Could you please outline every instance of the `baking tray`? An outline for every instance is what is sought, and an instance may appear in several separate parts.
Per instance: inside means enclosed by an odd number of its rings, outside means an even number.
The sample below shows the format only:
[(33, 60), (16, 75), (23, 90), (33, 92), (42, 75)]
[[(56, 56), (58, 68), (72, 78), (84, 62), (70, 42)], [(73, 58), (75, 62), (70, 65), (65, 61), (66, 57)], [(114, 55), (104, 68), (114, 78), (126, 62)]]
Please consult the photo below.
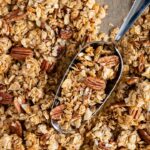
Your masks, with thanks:
[(108, 31), (113, 28), (113, 27), (108, 24), (112, 23), (114, 26), (114, 27), (118, 26), (118, 27), (122, 24), (123, 20), (128, 13), (131, 7), (133, 0), (95, 0), (101, 5), (106, 5), (104, 4), (108, 5), (108, 8), (107, 15), (103, 20), (101, 26), (101, 31), (106, 33), (110, 32)]

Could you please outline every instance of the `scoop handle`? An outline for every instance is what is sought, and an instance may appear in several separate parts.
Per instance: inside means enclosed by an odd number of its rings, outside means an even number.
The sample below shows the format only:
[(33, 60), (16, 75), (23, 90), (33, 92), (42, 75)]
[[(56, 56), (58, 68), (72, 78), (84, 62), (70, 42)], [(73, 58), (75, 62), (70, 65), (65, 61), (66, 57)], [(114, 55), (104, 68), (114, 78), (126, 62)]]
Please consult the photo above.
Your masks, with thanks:
[(121, 27), (118, 33), (115, 38), (116, 41), (119, 41), (126, 32), (133, 24), (136, 20), (142, 13), (145, 9), (150, 3), (150, 0), (135, 0), (132, 7), (131, 8), (127, 16), (124, 21), (124, 22)]

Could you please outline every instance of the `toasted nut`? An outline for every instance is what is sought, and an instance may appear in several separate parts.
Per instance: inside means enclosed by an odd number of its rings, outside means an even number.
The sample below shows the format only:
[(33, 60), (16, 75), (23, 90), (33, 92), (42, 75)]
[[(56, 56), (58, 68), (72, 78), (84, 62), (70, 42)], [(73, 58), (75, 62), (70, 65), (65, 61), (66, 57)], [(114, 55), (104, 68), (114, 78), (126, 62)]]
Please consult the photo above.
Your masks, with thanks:
[(145, 59), (144, 54), (141, 54), (139, 58), (139, 64), (138, 69), (140, 73), (144, 70), (145, 66)]
[(63, 104), (61, 105), (60, 105), (51, 110), (50, 114), (52, 119), (57, 120), (61, 119), (61, 116), (65, 107)]
[(17, 122), (12, 122), (11, 126), (10, 124), (10, 129), (11, 133), (16, 134), (21, 137), (23, 132), (22, 127), (19, 121), (15, 121)]
[(105, 89), (106, 88), (106, 84), (104, 80), (92, 77), (87, 77), (84, 82), (86, 86), (90, 87), (92, 89), (100, 91)]
[(140, 117), (142, 110), (141, 108), (134, 108), (132, 109), (131, 109), (129, 113), (130, 113), (130, 114), (133, 118), (134, 119), (138, 119)]
[(48, 61), (44, 60), (43, 61), (41, 65), (41, 70), (46, 71), (48, 73), (52, 71), (55, 65), (54, 63), (49, 63)]
[(147, 129), (139, 129), (138, 132), (142, 140), (143, 140), (148, 144), (150, 144), (150, 136), (146, 130)]
[(108, 56), (102, 57), (97, 61), (101, 64), (100, 65), (109, 67), (113, 67), (118, 65), (119, 64), (119, 60), (118, 56), (112, 55), (114, 56)]
[(33, 56), (33, 51), (31, 49), (20, 47), (15, 47), (11, 49), (11, 55), (14, 59), (19, 60), (25, 60), (27, 57), (32, 56)]
[(71, 38), (73, 34), (72, 30), (69, 28), (65, 29), (61, 29), (60, 33), (60, 37), (65, 40), (67, 40)]
[(13, 98), (13, 96), (7, 93), (0, 92), (0, 104), (5, 104), (3, 105), (12, 104)]
[(11, 12), (6, 16), (5, 15), (5, 19), (7, 22), (11, 22), (21, 20), (25, 18), (26, 18), (27, 15), (25, 14), (20, 14), (19, 15), (20, 11), (18, 8), (17, 10), (15, 10)]
[(132, 77), (127, 79), (127, 83), (128, 85), (132, 85), (138, 83), (139, 79), (138, 77)]
[(27, 14), (23, 14), (15, 16), (7, 21), (11, 22), (21, 20), (26, 18)]

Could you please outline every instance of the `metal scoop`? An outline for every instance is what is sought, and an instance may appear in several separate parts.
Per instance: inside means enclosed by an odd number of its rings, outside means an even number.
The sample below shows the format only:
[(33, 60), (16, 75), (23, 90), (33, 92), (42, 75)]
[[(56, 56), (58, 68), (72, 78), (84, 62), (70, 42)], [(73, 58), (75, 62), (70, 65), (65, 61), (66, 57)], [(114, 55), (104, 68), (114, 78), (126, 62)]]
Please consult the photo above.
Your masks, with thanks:
[[(60, 84), (58, 88), (55, 96), (53, 106), (52, 104), (52, 109), (59, 105), (60, 103), (58, 99), (61, 93), (61, 89), (62, 83), (63, 83), (71, 68), (74, 64), (77, 57), (79, 53), (83, 51), (88, 47), (90, 46), (95, 47), (102, 45), (107, 45), (111, 47), (113, 47), (114, 53), (114, 54), (118, 56), (119, 58), (120, 63), (119, 66), (116, 78), (113, 80), (107, 83), (106, 90), (107, 91), (105, 91), (107, 95), (105, 99), (103, 100), (101, 104), (97, 104), (99, 105), (95, 107), (97, 108), (96, 112), (93, 113), (93, 115), (97, 113), (97, 112), (101, 110), (101, 109), (107, 101), (111, 94), (114, 90), (122, 75), (123, 67), (123, 60), (121, 55), (119, 51), (115, 46), (113, 43), (109, 43), (100, 41), (96, 41), (88, 44), (79, 51), (73, 59), (65, 73)], [(129, 13), (124, 21), (124, 22), (121, 27), (118, 34), (116, 35), (115, 40), (115, 41), (119, 41), (126, 32), (133, 24), (138, 17), (139, 17), (146, 7), (150, 4), (150, 0), (135, 0), (135, 1)], [(64, 130), (59, 126), (58, 122), (52, 119), (51, 118), (51, 123), (52, 125), (58, 132), (63, 133), (69, 133), (73, 131)]]

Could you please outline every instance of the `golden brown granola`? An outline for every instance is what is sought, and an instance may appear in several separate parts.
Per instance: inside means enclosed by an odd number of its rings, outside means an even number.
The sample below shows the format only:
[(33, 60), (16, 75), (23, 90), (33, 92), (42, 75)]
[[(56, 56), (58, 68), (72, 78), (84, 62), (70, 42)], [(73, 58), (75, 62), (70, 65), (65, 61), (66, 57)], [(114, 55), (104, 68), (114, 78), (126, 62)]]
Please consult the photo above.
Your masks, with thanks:
[[(77, 132), (71, 135), (59, 134), (50, 126), (50, 110), (57, 86), (62, 77), (65, 70), (72, 58), (78, 51), (79, 45), (94, 40), (113, 40), (118, 29), (115, 29), (110, 36), (103, 33), (98, 34), (98, 26), (106, 15), (106, 7), (99, 6), (94, 0), (4, 0), (0, 0), (0, 91), (1, 95), (0, 102), (0, 150), (62, 150), (60, 149), (75, 150), (81, 149), (88, 150), (106, 149), (113, 150), (117, 149), (128, 150), (150, 150), (149, 142), (150, 120), (150, 61), (150, 9), (148, 8), (118, 44), (118, 48), (122, 54), (124, 62), (124, 71), (123, 76), (118, 86), (109, 100), (116, 103), (107, 108), (103, 114), (98, 115), (85, 125), (81, 126)], [(14, 59), (11, 55), (11, 50), (15, 47), (19, 47), (30, 50), (29, 54), (34, 53), (28, 57), (25, 52), (22, 60)], [(84, 99), (88, 100), (88, 95), (84, 95)], [(86, 65), (91, 66), (91, 63), (84, 62)], [(97, 61), (98, 57), (95, 55), (94, 61)], [(106, 78), (111, 75), (111, 73), (104, 76)], [(96, 53), (102, 52), (100, 48)], [(55, 67), (50, 66), (55, 63)], [(84, 111), (84, 107), (79, 108)], [(43, 66), (40, 65), (45, 61)]]
[[(72, 127), (79, 129), (83, 121), (86, 121), (90, 119), (92, 115), (97, 109), (97, 104), (101, 104), (102, 102), (105, 98), (107, 94), (106, 95), (107, 81), (115, 79), (118, 69), (119, 64), (119, 60), (118, 56), (114, 55), (112, 50), (108, 50), (108, 46), (104, 45), (105, 46), (98, 46), (94, 48), (91, 46), (87, 47), (85, 50), (80, 52), (77, 57), (75, 61), (77, 61), (72, 66), (68, 73), (67, 77), (66, 77), (61, 86), (61, 89), (59, 97), (60, 103), (61, 105), (55, 107), (51, 112), (51, 118), (54, 120), (60, 120), (58, 121), (62, 129), (69, 130), (67, 129), (72, 130)], [(97, 57), (97, 61), (93, 61), (95, 60), (95, 56)]]

